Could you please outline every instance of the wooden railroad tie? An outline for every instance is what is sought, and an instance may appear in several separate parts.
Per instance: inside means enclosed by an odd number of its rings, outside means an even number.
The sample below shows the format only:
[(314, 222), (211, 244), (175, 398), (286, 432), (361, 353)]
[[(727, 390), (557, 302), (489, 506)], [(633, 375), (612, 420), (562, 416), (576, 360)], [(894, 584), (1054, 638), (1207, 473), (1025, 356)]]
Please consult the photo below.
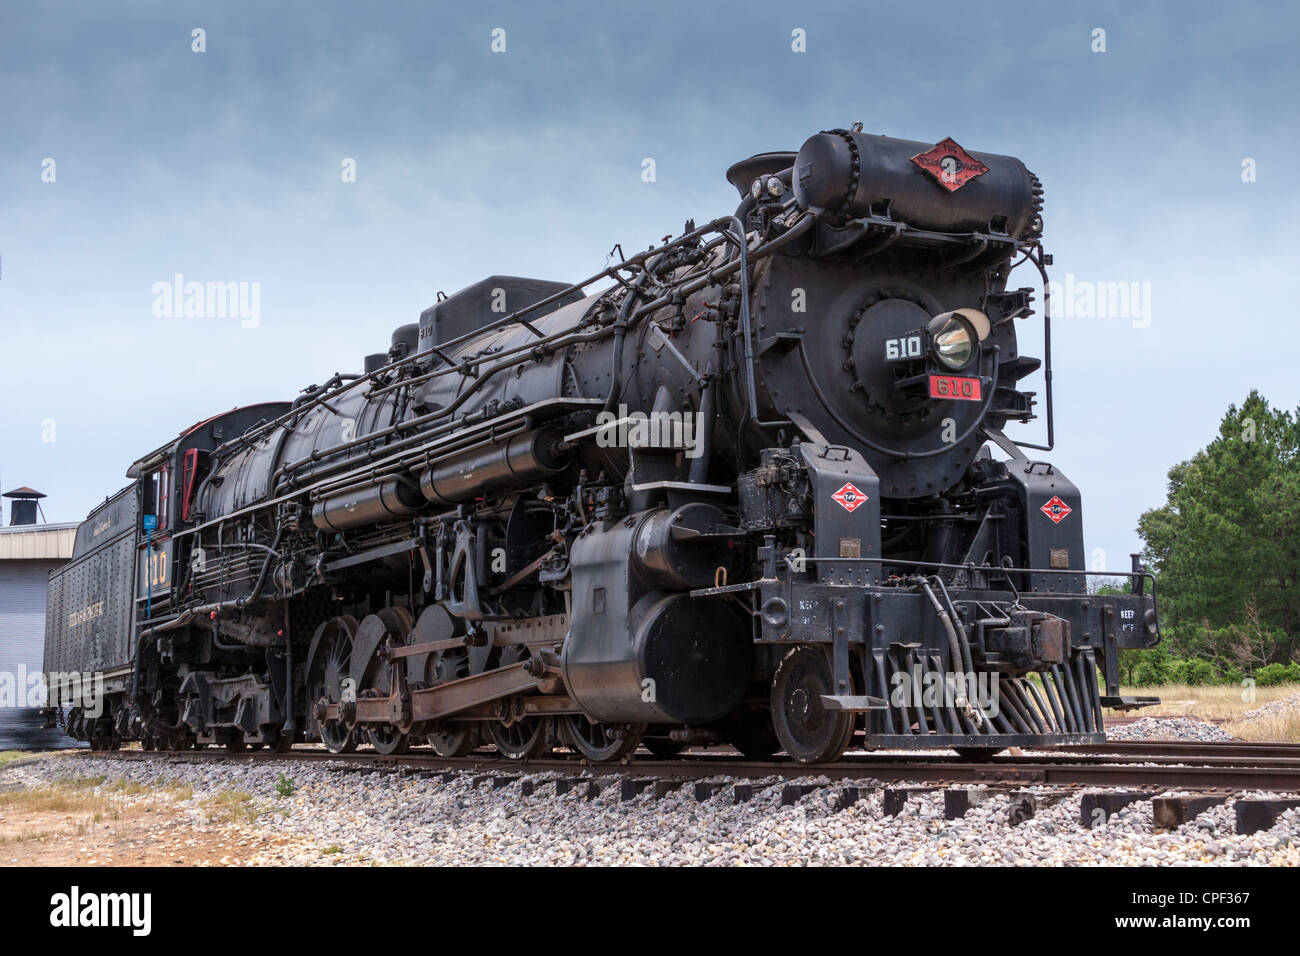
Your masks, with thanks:
[(1085, 791), (1082, 796), (1080, 806), (1080, 824), (1086, 828), (1106, 824), (1112, 815), (1134, 803), (1152, 799), (1155, 794), (1145, 791)]
[(1260, 798), (1256, 799), (1240, 799), (1235, 802), (1236, 832), (1242, 835), (1248, 835), (1271, 828), (1276, 824), (1279, 816), (1287, 810), (1300, 808), (1300, 799), (1292, 798)]
[(1169, 797), (1158, 797), (1153, 800), (1153, 828), (1158, 829), (1175, 829), (1196, 819), (1200, 814), (1213, 807), (1223, 804), (1227, 798), (1227, 794), (1203, 794)]

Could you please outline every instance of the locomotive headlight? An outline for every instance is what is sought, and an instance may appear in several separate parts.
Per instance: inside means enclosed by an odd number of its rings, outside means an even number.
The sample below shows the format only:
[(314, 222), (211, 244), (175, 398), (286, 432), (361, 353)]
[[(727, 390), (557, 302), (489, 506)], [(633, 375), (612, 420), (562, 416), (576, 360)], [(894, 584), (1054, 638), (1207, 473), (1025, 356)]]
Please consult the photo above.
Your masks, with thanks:
[(767, 179), (766, 184), (766, 188), (770, 196), (775, 197), (779, 197), (783, 194), (784, 186), (782, 181), (779, 177), (773, 176)]
[(764, 183), (762, 177), (756, 179), (752, 182), (750, 190), (751, 197), (756, 200), (761, 196), (764, 188)]
[(977, 351), (978, 335), (971, 322), (960, 316), (952, 313), (936, 317), (931, 323), (930, 329), (933, 352), (941, 364), (952, 370), (958, 370), (970, 365)]

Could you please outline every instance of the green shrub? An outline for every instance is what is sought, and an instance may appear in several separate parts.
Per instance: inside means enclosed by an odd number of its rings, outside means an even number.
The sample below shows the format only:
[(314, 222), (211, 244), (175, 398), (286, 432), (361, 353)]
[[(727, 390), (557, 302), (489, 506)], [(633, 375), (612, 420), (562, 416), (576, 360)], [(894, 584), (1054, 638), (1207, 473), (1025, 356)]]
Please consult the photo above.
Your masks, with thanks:
[(1218, 673), (1210, 662), (1202, 659), (1191, 659), (1183, 662), (1183, 671), (1182, 682), (1192, 686), (1203, 686), (1217, 683), (1220, 679)]
[(295, 792), (296, 786), (292, 778), (288, 778), (282, 771), (275, 787), (277, 794), (282, 798), (290, 796)]
[(1193, 657), (1184, 658), (1171, 655), (1163, 648), (1159, 647), (1148, 651), (1138, 651), (1138, 661), (1131, 668), (1131, 684), (1140, 687), (1147, 687), (1174, 684), (1185, 684), (1191, 686), (1204, 686), (1219, 683), (1230, 683), (1239, 682), (1242, 675), (1238, 671), (1234, 681), (1226, 675), (1221, 675), (1211, 661)]
[(1258, 686), (1273, 686), (1287, 683), (1300, 682), (1300, 663), (1292, 662), (1287, 664), (1275, 663), (1269, 664), (1259, 668), (1255, 671), (1254, 677)]
[(1157, 649), (1138, 663), (1133, 670), (1133, 683), (1140, 687), (1156, 686), (1173, 682), (1173, 661), (1167, 654)]

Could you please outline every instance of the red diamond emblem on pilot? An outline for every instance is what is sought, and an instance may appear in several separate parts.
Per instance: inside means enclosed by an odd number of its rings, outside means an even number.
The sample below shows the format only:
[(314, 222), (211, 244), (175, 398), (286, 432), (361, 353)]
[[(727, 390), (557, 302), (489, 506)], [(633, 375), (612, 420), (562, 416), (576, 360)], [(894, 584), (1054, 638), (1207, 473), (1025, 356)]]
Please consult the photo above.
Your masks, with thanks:
[(942, 186), (951, 192), (957, 190), (971, 180), (988, 172), (989, 167), (975, 159), (951, 138), (946, 138), (928, 150), (912, 157), (912, 162), (930, 174)]
[(1040, 510), (1055, 523), (1059, 524), (1062, 520), (1072, 512), (1071, 508), (1057, 496), (1054, 496), (1042, 506)]
[(848, 511), (852, 512), (859, 506), (867, 501), (868, 497), (851, 483), (845, 483), (842, 487), (830, 496)]

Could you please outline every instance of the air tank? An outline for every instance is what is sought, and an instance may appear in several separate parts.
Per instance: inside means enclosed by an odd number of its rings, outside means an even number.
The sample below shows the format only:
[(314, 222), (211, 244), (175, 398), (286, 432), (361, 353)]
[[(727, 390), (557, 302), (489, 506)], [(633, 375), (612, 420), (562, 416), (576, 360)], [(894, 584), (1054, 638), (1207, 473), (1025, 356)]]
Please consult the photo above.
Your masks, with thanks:
[(427, 499), (437, 504), (451, 505), (472, 500), (485, 494), (511, 487), (521, 487), (559, 472), (569, 464), (572, 454), (558, 433), (543, 430), (517, 435), (498, 444), (476, 447), (432, 466), (422, 477), (421, 490)]

